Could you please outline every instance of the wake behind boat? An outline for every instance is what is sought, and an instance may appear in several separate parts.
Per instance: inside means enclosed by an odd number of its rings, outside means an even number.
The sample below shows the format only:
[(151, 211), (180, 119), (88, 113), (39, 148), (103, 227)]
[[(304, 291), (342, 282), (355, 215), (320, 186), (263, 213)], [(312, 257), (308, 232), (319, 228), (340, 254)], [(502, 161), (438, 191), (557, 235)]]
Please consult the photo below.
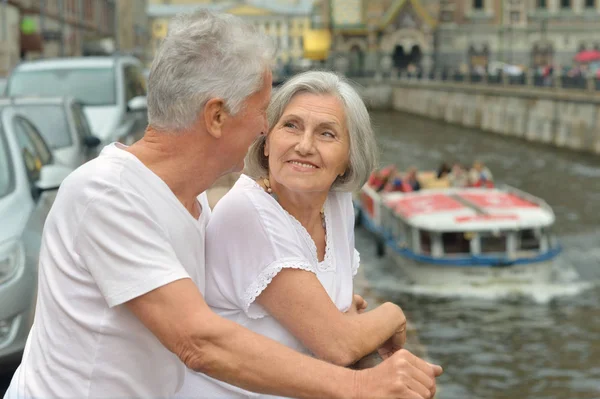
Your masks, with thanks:
[(418, 173), (419, 191), (397, 192), (378, 191), (373, 183), (365, 185), (355, 203), (360, 220), (366, 228), (375, 234), (381, 246), (385, 246), (412, 283), (423, 285), (449, 284), (482, 286), (496, 284), (520, 284), (549, 282), (554, 279), (555, 269), (553, 265), (554, 259), (560, 252), (560, 247), (551, 232), (555, 217), (551, 207), (541, 199), (510, 186), (494, 187), (490, 184), (473, 187), (449, 187), (448, 179), (437, 179), (434, 172)]

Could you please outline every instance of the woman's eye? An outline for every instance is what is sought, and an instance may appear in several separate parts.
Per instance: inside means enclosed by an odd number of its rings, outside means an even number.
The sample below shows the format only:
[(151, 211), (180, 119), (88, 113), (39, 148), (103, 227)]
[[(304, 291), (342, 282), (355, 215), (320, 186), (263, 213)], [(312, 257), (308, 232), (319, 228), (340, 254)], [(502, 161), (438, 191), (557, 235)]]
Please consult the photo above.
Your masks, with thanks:
[(335, 138), (335, 134), (331, 132), (327, 131), (326, 131), (322, 133), (322, 135), (330, 138)]
[(284, 122), (284, 127), (289, 128), (296, 128), (296, 125), (294, 123), (290, 122), (286, 122), (285, 124)]

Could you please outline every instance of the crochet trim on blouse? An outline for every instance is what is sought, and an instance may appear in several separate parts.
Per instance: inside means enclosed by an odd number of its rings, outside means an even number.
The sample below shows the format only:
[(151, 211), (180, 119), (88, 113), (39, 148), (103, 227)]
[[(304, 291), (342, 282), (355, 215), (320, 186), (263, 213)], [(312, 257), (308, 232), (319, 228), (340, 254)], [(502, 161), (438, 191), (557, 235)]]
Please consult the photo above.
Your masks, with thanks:
[(243, 301), (244, 311), (249, 318), (254, 319), (262, 318), (268, 315), (259, 305), (252, 307), (251, 306), (259, 295), (260, 295), (272, 280), (282, 269), (287, 268), (304, 270), (317, 274), (313, 266), (305, 260), (296, 258), (294, 259), (290, 259), (276, 260), (263, 270), (261, 272), (257, 278), (251, 283), (244, 293)]

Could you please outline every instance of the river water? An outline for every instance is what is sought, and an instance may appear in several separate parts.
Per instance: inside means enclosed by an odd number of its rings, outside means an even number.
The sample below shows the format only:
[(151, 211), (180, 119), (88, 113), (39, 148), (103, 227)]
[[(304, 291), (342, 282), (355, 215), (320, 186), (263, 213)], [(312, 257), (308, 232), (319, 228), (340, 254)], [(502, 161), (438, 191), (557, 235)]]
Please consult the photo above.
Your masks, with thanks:
[(380, 147), (382, 164), (394, 163), (402, 170), (414, 165), (421, 169), (435, 169), (443, 161), (470, 164), (476, 159), (484, 161), (493, 173), (495, 179), (529, 192), (546, 200), (554, 209), (557, 220), (554, 230), (564, 248), (558, 261), (565, 274), (563, 282), (546, 285), (532, 285), (525, 296), (504, 295), (503, 291), (471, 292), (466, 287), (445, 287), (443, 291), (431, 292), (424, 287), (407, 286), (402, 275), (389, 257), (377, 258), (371, 235), (359, 227), (356, 238), (369, 295), (377, 301), (390, 300), (400, 305), (417, 331), (418, 340), (426, 348), (428, 359), (444, 366), (446, 372), (439, 380), (439, 399), (525, 398), (538, 399), (600, 399), (600, 157), (581, 154), (471, 129), (462, 128), (405, 114), (389, 112), (372, 112), (372, 116)]

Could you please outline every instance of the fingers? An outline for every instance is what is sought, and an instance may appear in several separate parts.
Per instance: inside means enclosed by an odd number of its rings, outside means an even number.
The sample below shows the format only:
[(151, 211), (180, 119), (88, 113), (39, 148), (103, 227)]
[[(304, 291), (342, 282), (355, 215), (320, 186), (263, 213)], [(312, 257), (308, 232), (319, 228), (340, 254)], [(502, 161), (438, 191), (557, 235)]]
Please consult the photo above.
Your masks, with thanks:
[(354, 294), (353, 298), (353, 302), (355, 303), (357, 310), (361, 311), (362, 310), (366, 309), (368, 305), (367, 301), (361, 296), (357, 294)]
[(432, 378), (437, 377), (431, 364), (414, 355), (408, 351), (403, 349), (398, 352), (400, 356), (405, 357), (406, 360), (430, 377)]
[(396, 333), (391, 337), (391, 341), (395, 347), (402, 348), (403, 348), (406, 342), (406, 330), (404, 329)]
[(402, 370), (405, 375), (410, 378), (409, 387), (422, 396), (427, 399), (432, 398), (436, 391), (435, 377), (441, 374), (441, 367), (429, 363), (417, 357), (404, 349), (397, 352), (395, 356), (399, 359), (397, 367)]
[(443, 372), (443, 368), (440, 366), (435, 364), (429, 363), (428, 363), (433, 370), (434, 374), (435, 378), (436, 377), (440, 376)]

